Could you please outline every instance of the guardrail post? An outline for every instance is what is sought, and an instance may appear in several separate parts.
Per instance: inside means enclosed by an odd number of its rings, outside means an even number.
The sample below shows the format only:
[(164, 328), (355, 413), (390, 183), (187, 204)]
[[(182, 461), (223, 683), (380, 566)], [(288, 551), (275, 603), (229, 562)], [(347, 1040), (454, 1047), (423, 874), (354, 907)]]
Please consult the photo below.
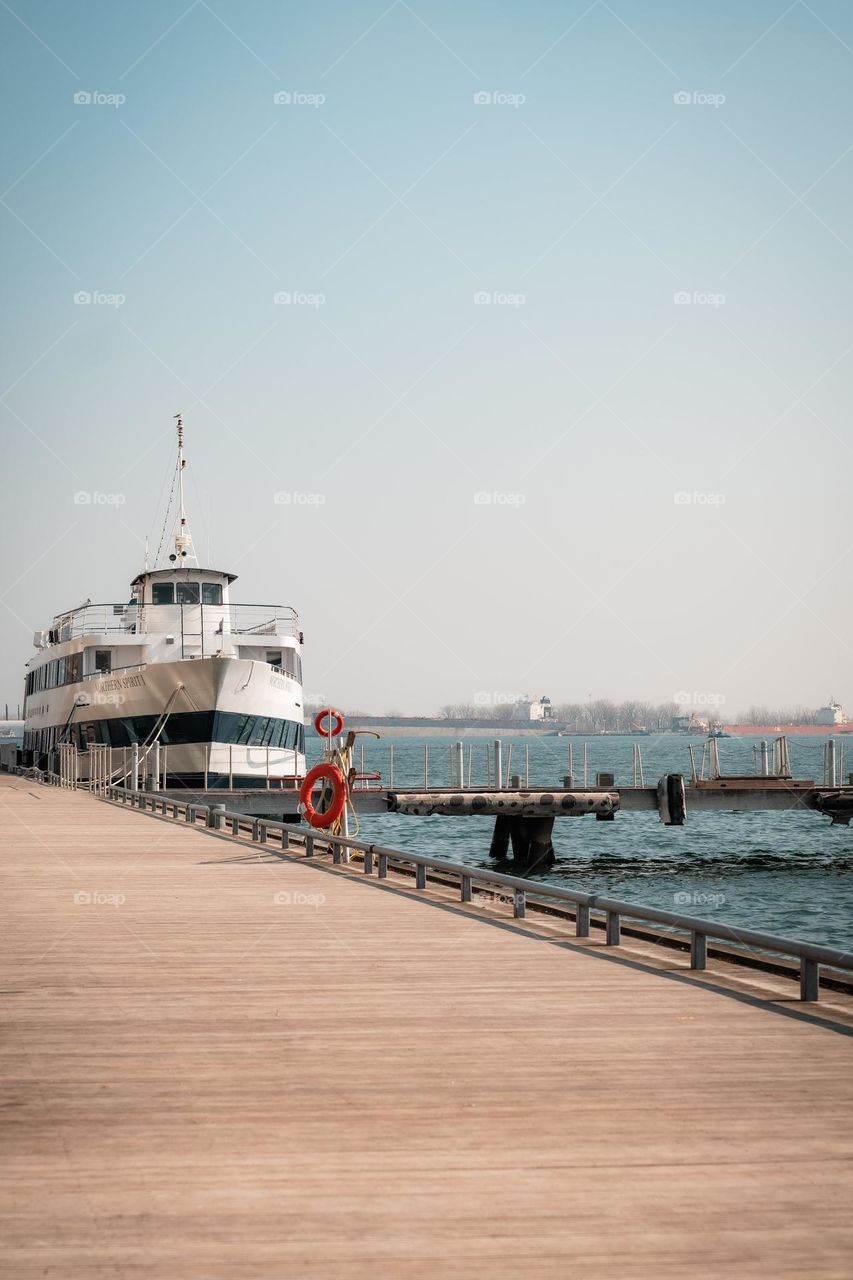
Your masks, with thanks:
[(691, 949), (690, 953), (691, 959), (691, 969), (698, 970), (705, 970), (707, 961), (707, 935), (694, 931), (691, 934)]
[(258, 821), (258, 843), (266, 843), (267, 837), (267, 828), (266, 823)]
[(461, 902), (471, 902), (472, 898), (472, 877), (464, 874), (461, 878)]
[(341, 864), (341, 845), (337, 842), (333, 842), (332, 847), (332, 856), (333, 864)]
[(305, 837), (305, 857), (314, 857), (314, 838), (313, 834), (307, 834)]
[(416, 865), (416, 889), (426, 889), (426, 869), (425, 865), (420, 863)]
[(222, 814), (225, 808), (225, 805), (211, 805), (208, 807), (207, 824), (208, 828), (215, 830), (222, 830)]
[(380, 854), (378, 861), (378, 878), (387, 878), (388, 870), (388, 859), (386, 854)]
[(515, 891), (513, 899), (513, 914), (515, 918), (524, 918), (526, 914), (526, 895), (525, 891)]
[(804, 1001), (815, 1002), (819, 1000), (820, 968), (819, 962), (803, 957), (800, 966), (800, 999)]
[(239, 818), (235, 817), (231, 819), (231, 833), (235, 836), (239, 835)]
[(578, 904), (576, 911), (576, 916), (575, 920), (576, 924), (576, 936), (581, 937), (588, 937), (590, 932), (590, 909), (588, 905)]
[(371, 875), (373, 870), (373, 853), (372, 849), (369, 849), (364, 852), (364, 858), (363, 869), (365, 874)]
[(289, 834), (286, 830), (282, 829), (281, 834), (281, 846), (283, 850), (287, 850), (290, 846), (289, 839)]
[(607, 946), (620, 946), (621, 922), (619, 913), (614, 911), (606, 911), (606, 918), (605, 941)]
[(194, 824), (195, 820), (195, 810), (193, 805), (187, 804), (185, 812), (185, 822), (189, 824)]

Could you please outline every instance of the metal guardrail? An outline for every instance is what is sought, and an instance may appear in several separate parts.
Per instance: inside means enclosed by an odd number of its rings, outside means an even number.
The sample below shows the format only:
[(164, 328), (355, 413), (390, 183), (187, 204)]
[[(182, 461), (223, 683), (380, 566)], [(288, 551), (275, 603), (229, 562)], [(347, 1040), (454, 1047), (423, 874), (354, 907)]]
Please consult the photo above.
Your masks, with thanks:
[(853, 972), (853, 953), (645, 906), (608, 897), (544, 884), (531, 885), (529, 880), (411, 852), (392, 849), (348, 837), (333, 836), (310, 828), (229, 811), (223, 806), (177, 801), (152, 792), (135, 791), (110, 785), (101, 792), (106, 799), (178, 818), (182, 811), (186, 821), (194, 825), (200, 814), (204, 814), (207, 828), (224, 831), (226, 822), (235, 837), (246, 831), (253, 843), (265, 844), (271, 831), (279, 832), (281, 849), (303, 848), (306, 858), (321, 852), (331, 853), (334, 864), (349, 860), (350, 851), (362, 854), (365, 874), (372, 874), (375, 860), (379, 878), (386, 878), (390, 867), (415, 867), (416, 888), (425, 889), (428, 870), (457, 878), (462, 902), (472, 902), (475, 885), (510, 890), (514, 918), (524, 918), (528, 901), (566, 903), (574, 907), (575, 935), (589, 937), (592, 912), (603, 914), (606, 946), (620, 945), (622, 917), (665, 926), (690, 934), (690, 969), (700, 971), (706, 969), (708, 938), (722, 941), (736, 948), (755, 949), (799, 960), (800, 1000), (813, 1002), (819, 1000), (821, 966)]

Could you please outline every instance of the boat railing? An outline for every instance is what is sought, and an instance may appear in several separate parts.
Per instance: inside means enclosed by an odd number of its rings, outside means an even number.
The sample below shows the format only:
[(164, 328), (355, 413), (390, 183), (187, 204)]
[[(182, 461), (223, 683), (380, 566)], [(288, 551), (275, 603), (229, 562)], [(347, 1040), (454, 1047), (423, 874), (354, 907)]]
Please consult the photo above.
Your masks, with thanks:
[(290, 606), (271, 604), (238, 604), (218, 605), (192, 602), (173, 604), (142, 604), (130, 603), (89, 604), (57, 616), (47, 634), (48, 644), (56, 644), (86, 635), (119, 635), (165, 634), (175, 630), (183, 635), (198, 634), (213, 636), (220, 634), (253, 635), (299, 638), (299, 623), (297, 611)]

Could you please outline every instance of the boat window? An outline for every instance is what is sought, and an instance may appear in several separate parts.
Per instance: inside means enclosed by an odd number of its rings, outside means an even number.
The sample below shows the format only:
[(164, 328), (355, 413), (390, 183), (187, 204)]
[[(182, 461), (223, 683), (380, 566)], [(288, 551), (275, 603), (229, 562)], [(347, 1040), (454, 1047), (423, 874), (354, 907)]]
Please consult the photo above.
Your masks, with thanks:
[(282, 665), (282, 650), (272, 651), (267, 650), (266, 653), (265, 660), (267, 664), (280, 668)]
[(81, 680), (81, 655), (79, 652), (68, 655), (66, 659), (66, 679), (68, 683), (75, 683)]
[(174, 603), (174, 584), (171, 582), (157, 582), (152, 584), (152, 602), (155, 604), (170, 604)]
[(95, 671), (102, 674), (108, 674), (112, 671), (111, 660), (111, 650), (95, 649)]
[(199, 603), (199, 586), (198, 582), (178, 582), (176, 585), (176, 602), (179, 604), (195, 604)]
[(212, 583), (206, 582), (202, 584), (202, 603), (212, 605), (222, 605), (222, 585), (219, 583)]

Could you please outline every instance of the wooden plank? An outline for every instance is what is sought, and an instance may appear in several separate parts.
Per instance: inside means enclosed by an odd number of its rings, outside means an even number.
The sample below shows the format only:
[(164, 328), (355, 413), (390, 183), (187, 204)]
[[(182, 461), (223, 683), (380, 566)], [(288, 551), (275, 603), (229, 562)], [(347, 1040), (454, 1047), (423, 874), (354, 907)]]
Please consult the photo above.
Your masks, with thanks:
[(3, 898), (3, 1214), (9, 1277), (345, 1277), (694, 1277), (838, 1277), (848, 1271), (851, 1246), (851, 1039), (818, 1016), (783, 1016), (797, 1008), (707, 988), (706, 981), (674, 981), (591, 940), (558, 947), (530, 919), (488, 924), (461, 905), (429, 902), (395, 882), (297, 860), (20, 779), (0, 779)]

